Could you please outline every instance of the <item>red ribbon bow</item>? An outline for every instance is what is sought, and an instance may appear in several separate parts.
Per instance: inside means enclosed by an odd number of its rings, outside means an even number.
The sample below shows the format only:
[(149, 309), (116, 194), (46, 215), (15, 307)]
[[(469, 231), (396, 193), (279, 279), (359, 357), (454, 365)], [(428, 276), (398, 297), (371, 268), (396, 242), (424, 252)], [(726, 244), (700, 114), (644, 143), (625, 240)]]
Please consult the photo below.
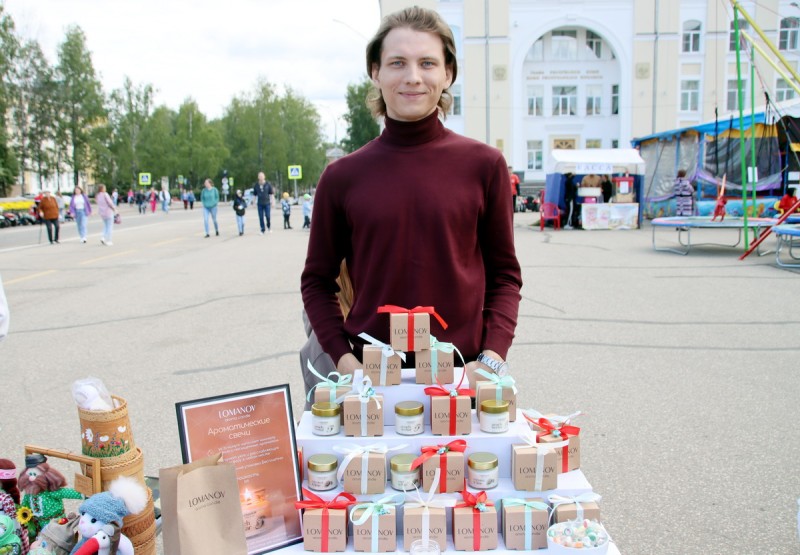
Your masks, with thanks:
[[(533, 420), (525, 416), (528, 421), (533, 423), (538, 426), (544, 431), (537, 433), (537, 442), (539, 442), (539, 438), (549, 435), (554, 431), (558, 431), (563, 438), (567, 440), (571, 437), (579, 435), (581, 428), (567, 424), (562, 424), (560, 427), (555, 425), (549, 420), (543, 417), (537, 420)], [(569, 452), (568, 446), (562, 447), (562, 473), (569, 472), (569, 467), (568, 460)]]
[[(439, 322), (443, 329), (447, 329), (448, 326), (441, 316), (436, 312), (433, 306), (418, 306), (411, 309), (394, 305), (385, 305), (377, 308), (377, 313), (404, 314), (408, 314), (408, 344), (407, 351), (415, 351), (414, 344), (414, 315), (418, 313), (425, 313), (433, 315)], [(427, 346), (422, 347), (427, 349)]]
[(460, 439), (452, 441), (446, 445), (424, 446), (421, 449), (421, 455), (415, 459), (412, 463), (411, 469), (413, 470), (422, 465), (427, 460), (438, 454), (440, 461), (440, 493), (443, 493), (445, 488), (441, 484), (446, 483), (447, 471), (447, 453), (450, 451), (460, 452), (462, 453), (466, 450), (467, 444), (465, 440)]
[[(450, 398), (449, 408), (450, 412), (449, 423), (449, 435), (456, 435), (457, 413), (457, 395), (466, 395), (470, 397), (475, 397), (475, 392), (473, 389), (456, 387), (450, 390), (439, 384), (440, 385), (426, 387), (424, 390), (425, 394), (431, 396), (449, 396)], [(458, 393), (454, 396), (452, 392)]]
[(322, 533), (321, 544), (321, 552), (328, 552), (329, 514), (329, 509), (342, 509), (346, 510), (348, 506), (356, 503), (357, 499), (352, 495), (348, 493), (342, 492), (338, 494), (332, 499), (327, 501), (311, 492), (305, 488), (302, 488), (303, 495), (306, 499), (294, 502), (297, 509), (322, 509), (321, 529)]
[(472, 508), (473, 520), (473, 551), (480, 551), (481, 545), (480, 523), (482, 510), (476, 507), (479, 503), (486, 507), (494, 506), (493, 502), (488, 501), (486, 492), (482, 491), (476, 495), (464, 489), (461, 493), (465, 502), (457, 504), (454, 508)]

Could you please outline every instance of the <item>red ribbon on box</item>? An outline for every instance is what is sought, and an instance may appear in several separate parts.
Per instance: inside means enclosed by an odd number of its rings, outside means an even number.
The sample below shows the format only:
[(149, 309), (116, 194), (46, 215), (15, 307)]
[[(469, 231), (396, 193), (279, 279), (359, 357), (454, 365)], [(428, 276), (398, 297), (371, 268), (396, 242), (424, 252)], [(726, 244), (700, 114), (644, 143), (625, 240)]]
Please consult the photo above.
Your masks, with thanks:
[(321, 552), (328, 552), (329, 514), (329, 509), (342, 509), (346, 510), (348, 506), (354, 504), (358, 501), (353, 495), (343, 492), (336, 495), (333, 499), (326, 501), (305, 488), (302, 488), (303, 496), (307, 498), (303, 500), (294, 502), (297, 509), (322, 509), (321, 530), (322, 530), (321, 547)]
[(425, 394), (431, 396), (450, 396), (450, 402), (449, 435), (456, 435), (456, 427), (457, 419), (455, 418), (456, 414), (456, 401), (458, 395), (466, 395), (471, 397), (475, 397), (475, 391), (473, 389), (456, 387), (450, 390), (440, 384), (439, 385), (426, 387), (424, 390)]
[[(551, 421), (543, 417), (535, 420), (525, 415), (525, 419), (539, 427), (544, 431), (537, 433), (537, 443), (540, 437), (549, 435), (555, 431), (567, 441), (571, 437), (579, 435), (581, 428), (567, 424), (563, 424), (559, 427), (554, 425)], [(568, 446), (562, 449), (562, 473), (569, 472), (569, 466), (568, 461), (569, 451)]]
[(406, 308), (395, 305), (385, 305), (377, 308), (377, 313), (404, 314), (408, 314), (408, 344), (407, 351), (415, 351), (414, 344), (414, 315), (418, 313), (427, 313), (433, 315), (439, 322), (443, 329), (447, 329), (448, 326), (441, 316), (436, 312), (433, 306), (418, 306), (411, 309)]
[[(440, 461), (440, 487), (442, 479), (446, 481), (447, 471), (446, 454), (450, 451), (460, 452), (463, 453), (466, 449), (468, 443), (464, 440), (460, 439), (452, 441), (446, 445), (424, 446), (421, 449), (421, 455), (412, 462), (411, 469), (413, 470), (422, 465), (427, 460), (438, 454)], [(440, 488), (440, 492), (445, 488)]]
[(488, 501), (486, 492), (482, 491), (476, 495), (470, 492), (465, 489), (461, 492), (464, 502), (454, 506), (454, 508), (472, 508), (473, 520), (473, 551), (480, 551), (481, 542), (480, 523), (480, 516), (482, 512), (485, 512), (487, 507), (493, 506), (493, 502)]

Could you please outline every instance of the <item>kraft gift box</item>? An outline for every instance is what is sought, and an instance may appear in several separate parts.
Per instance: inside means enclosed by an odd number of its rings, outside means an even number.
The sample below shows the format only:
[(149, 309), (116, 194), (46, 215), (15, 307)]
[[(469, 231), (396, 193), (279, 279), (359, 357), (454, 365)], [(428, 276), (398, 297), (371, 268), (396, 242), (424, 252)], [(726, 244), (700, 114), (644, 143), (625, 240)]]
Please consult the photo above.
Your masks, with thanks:
[[(384, 493), (387, 479), (386, 474), (386, 454), (370, 452), (356, 456), (349, 462), (343, 473), (343, 490), (348, 493), (357, 494), (377, 494)], [(368, 456), (368, 475), (366, 485), (366, 491), (362, 491), (362, 465), (364, 456)]]
[[(331, 387), (327, 384), (319, 384), (314, 391), (314, 403), (326, 403), (331, 402)], [(340, 385), (335, 387), (335, 398), (340, 399), (344, 396), (352, 392), (351, 386)]]
[[(422, 539), (423, 512), (425, 509), (421, 507), (404, 509), (404, 550), (408, 552), (413, 541)], [(430, 541), (436, 542), (439, 546), (443, 553), (447, 549), (446, 528), (446, 512), (444, 508), (436, 507), (429, 507), (428, 526)]]
[[(475, 546), (474, 513), (473, 509), (469, 507), (455, 507), (453, 511), (453, 537), (455, 550), (473, 551)], [(479, 551), (496, 550), (498, 543), (498, 519), (495, 507), (490, 506), (480, 513), (479, 529), (476, 533), (480, 535)]]
[[(455, 414), (451, 414), (451, 397), (447, 396), (431, 396), (431, 433), (435, 435), (465, 435), (471, 433), (472, 419), (471, 398), (467, 395), (458, 395), (455, 399), (456, 410)], [(455, 419), (455, 429), (451, 428), (451, 419)]]
[[(436, 382), (432, 379), (431, 366), (431, 350), (425, 351), (419, 351), (415, 353), (415, 369), (416, 383), (430, 385)], [(437, 377), (440, 384), (449, 384), (454, 382), (454, 352), (437, 351)]]
[[(345, 398), (343, 402), (344, 426), (345, 435), (358, 437), (362, 436), (361, 429), (361, 399), (356, 395), (352, 395)], [(367, 421), (366, 436), (382, 436), (384, 432), (384, 424), (383, 415), (384, 401), (382, 395), (376, 395), (367, 402)]]
[(392, 385), (399, 385), (401, 382), (401, 375), (402, 361), (399, 355), (395, 354), (387, 358), (385, 383), (380, 382), (381, 365), (382, 355), (382, 349), (371, 345), (365, 345), (363, 348), (363, 375), (370, 378), (373, 385), (379, 386)]
[[(526, 507), (521, 505), (508, 506), (504, 503), (502, 508), (503, 536), (506, 549), (513, 550), (524, 550), (526, 533), (525, 522)], [(547, 532), (549, 525), (549, 514), (548, 510), (530, 508), (531, 518), (531, 549), (541, 549), (547, 547)], [(546, 500), (539, 498), (531, 498), (524, 501), (536, 501), (546, 504)]]
[[(577, 507), (576, 503), (565, 503), (557, 506), (554, 511), (555, 518), (555, 523), (558, 523), (577, 519)], [(595, 502), (585, 502), (580, 504), (583, 510), (583, 518), (586, 519), (600, 521), (600, 510), (599, 505)]]
[[(429, 349), (430, 343), (430, 314), (426, 313), (417, 313), (413, 314), (414, 327), (413, 331), (408, 329), (409, 317), (408, 313), (390, 313), (390, 344), (393, 349), (405, 351), (420, 351)], [(409, 332), (413, 333), (413, 345), (409, 341)]]
[(557, 488), (557, 466), (559, 461), (554, 450), (550, 448), (544, 456), (543, 472), (541, 490), (536, 490), (536, 475), (538, 448), (527, 444), (513, 444), (512, 449), (512, 478), (515, 489), (523, 491), (543, 491)]
[(303, 537), (305, 551), (322, 552), (322, 535), (327, 533), (328, 541), (328, 552), (345, 552), (347, 545), (347, 511), (343, 509), (328, 509), (328, 530), (322, 530), (322, 517), (323, 509), (306, 509), (303, 515), (304, 532)]
[[(496, 399), (498, 386), (489, 381), (482, 380), (482, 376), (478, 375), (478, 380), (476, 384), (477, 391), (476, 396), (476, 407), (480, 407), (482, 401), (489, 399)], [(503, 386), (501, 399), (509, 402), (509, 421), (513, 422), (516, 421), (516, 410), (517, 406), (516, 397), (517, 397), (512, 388)]]
[[(422, 463), (422, 490), (429, 491), (433, 481), (437, 469), (441, 469), (441, 457), (446, 457), (446, 474), (440, 475), (440, 483), (436, 485), (435, 493), (449, 493), (462, 491), (465, 486), (465, 462), (464, 453), (456, 451), (449, 451), (441, 455), (435, 455)], [(444, 489), (442, 490), (441, 483), (444, 479)]]
[[(567, 472), (575, 470), (580, 468), (580, 434), (569, 437), (567, 465)], [(540, 437), (536, 440), (540, 443), (550, 443), (564, 441), (564, 437), (556, 437), (549, 433), (548, 435)], [(559, 473), (563, 473), (563, 459), (562, 448), (554, 448), (558, 458), (557, 469)]]
[[(386, 514), (378, 515), (374, 514), (362, 524), (353, 524), (354, 550), (358, 552), (372, 552), (372, 539), (373, 519), (378, 519), (378, 552), (393, 552), (397, 550), (396, 517), (396, 512), (394, 507), (385, 507), (388, 511)], [(357, 520), (366, 509), (354, 509), (352, 516), (352, 520)]]

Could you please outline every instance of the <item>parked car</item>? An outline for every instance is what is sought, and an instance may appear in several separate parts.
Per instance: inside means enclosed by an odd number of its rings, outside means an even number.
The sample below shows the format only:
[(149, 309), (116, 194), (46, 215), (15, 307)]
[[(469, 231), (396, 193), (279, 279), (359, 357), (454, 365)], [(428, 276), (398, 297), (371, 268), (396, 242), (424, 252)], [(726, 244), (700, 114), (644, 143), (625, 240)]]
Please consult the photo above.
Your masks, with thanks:
[(9, 223), (1, 213), (0, 216), (0, 228), (10, 227), (9, 226), (11, 225)]
[(11, 226), (15, 226), (19, 224), (19, 219), (17, 215), (12, 212), (6, 212), (2, 214)]
[(17, 214), (19, 219), (19, 223), (22, 225), (34, 225), (38, 223), (38, 219), (34, 216), (28, 213), (21, 212)]

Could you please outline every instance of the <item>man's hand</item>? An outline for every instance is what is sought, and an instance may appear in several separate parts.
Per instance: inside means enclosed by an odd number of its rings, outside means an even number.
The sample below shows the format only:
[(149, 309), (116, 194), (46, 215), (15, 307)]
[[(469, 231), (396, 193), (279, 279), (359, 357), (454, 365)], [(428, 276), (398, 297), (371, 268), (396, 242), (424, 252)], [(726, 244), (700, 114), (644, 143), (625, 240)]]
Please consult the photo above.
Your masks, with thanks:
[(357, 368), (362, 368), (361, 362), (351, 353), (347, 353), (340, 358), (337, 364), (337, 371), (343, 374), (347, 374), (352, 375)]
[[(466, 375), (469, 382), (469, 387), (474, 390), (476, 383), (475, 376), (475, 372), (478, 368), (491, 373), (494, 371), (484, 364), (476, 361), (472, 361), (466, 364)], [(495, 352), (485, 348), (482, 352), (486, 355), (497, 360), (504, 361), (504, 359)]]

